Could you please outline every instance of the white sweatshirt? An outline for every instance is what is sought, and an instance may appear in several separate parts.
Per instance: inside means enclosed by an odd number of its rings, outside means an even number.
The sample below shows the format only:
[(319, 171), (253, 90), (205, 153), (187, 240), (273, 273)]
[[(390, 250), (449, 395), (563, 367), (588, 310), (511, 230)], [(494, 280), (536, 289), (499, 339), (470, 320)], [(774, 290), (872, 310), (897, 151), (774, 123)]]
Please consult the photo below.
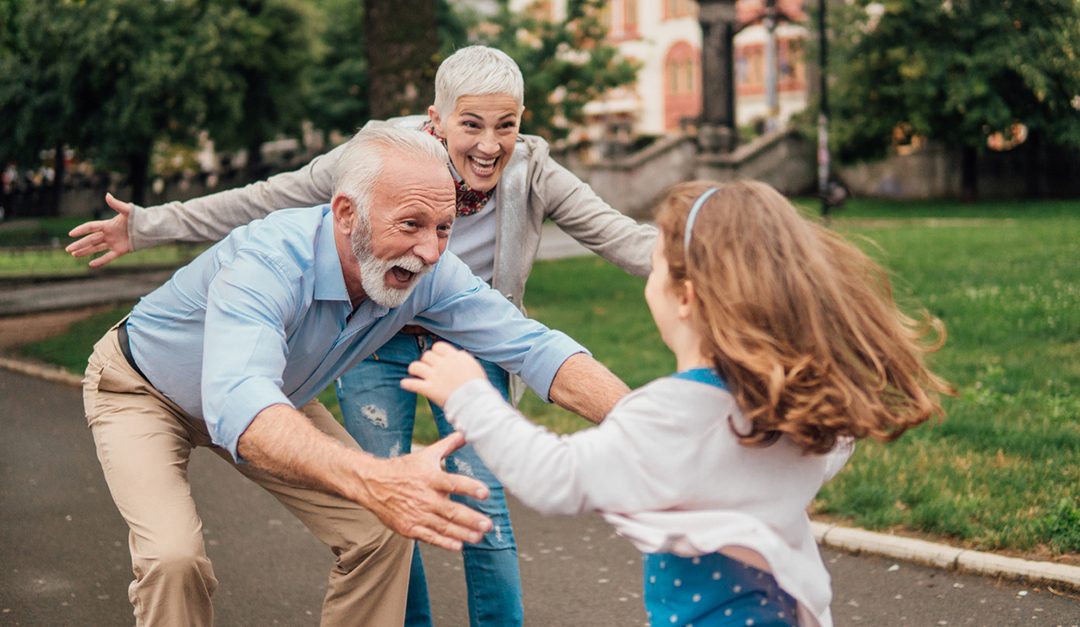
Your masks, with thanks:
[(779, 585), (799, 602), (801, 624), (830, 625), (830, 580), (812, 535), (806, 509), (821, 486), (841, 468), (853, 450), (848, 441), (828, 455), (806, 455), (785, 437), (765, 448), (742, 446), (729, 425), (748, 433), (748, 424), (727, 390), (699, 382), (668, 377), (656, 380), (624, 397), (600, 425), (568, 436), (557, 436), (528, 421), (505, 402), (486, 380), (474, 380), (461, 387), (446, 401), (446, 415), (505, 486), (526, 504), (544, 514), (574, 514), (597, 510), (643, 553), (672, 552), (685, 557), (747, 548), (763, 558)]

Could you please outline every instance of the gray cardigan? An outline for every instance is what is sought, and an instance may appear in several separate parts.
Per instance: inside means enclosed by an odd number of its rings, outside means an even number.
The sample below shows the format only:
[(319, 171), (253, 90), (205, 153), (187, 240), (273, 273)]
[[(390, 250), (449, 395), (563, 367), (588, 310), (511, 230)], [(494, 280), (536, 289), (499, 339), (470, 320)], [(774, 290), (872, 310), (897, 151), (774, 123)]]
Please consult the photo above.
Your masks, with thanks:
[[(639, 224), (608, 205), (584, 182), (550, 158), (548, 144), (541, 137), (521, 135), (496, 190), (497, 225), (492, 286), (521, 308), (526, 283), (537, 254), (543, 221), (549, 218), (581, 244), (629, 273), (645, 277), (651, 268), (651, 253), (657, 232), (653, 226)], [(130, 215), (128, 227), (131, 244), (136, 250), (174, 241), (217, 241), (232, 229), (283, 208), (312, 206), (329, 202), (333, 194), (335, 165), (343, 150), (341, 145), (295, 171), (279, 174), (262, 181), (184, 202), (174, 202), (147, 208), (136, 207)], [(424, 117), (412, 116), (383, 122), (417, 127)]]

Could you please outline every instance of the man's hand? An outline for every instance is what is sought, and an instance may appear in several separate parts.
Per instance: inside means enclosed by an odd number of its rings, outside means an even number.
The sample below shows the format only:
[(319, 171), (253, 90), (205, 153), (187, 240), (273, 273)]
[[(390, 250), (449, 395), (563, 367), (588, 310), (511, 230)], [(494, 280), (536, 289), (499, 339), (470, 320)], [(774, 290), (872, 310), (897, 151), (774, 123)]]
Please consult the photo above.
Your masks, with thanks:
[(111, 219), (90, 221), (77, 226), (69, 232), (69, 237), (82, 237), (64, 249), (74, 257), (81, 257), (107, 251), (104, 255), (91, 260), (88, 266), (95, 268), (103, 266), (132, 250), (127, 228), (128, 224), (128, 217), (132, 211), (133, 205), (119, 200), (107, 193), (105, 197), (106, 203), (118, 214)]
[(486, 499), (489, 491), (484, 484), (472, 478), (447, 473), (441, 470), (441, 461), (450, 453), (465, 444), (464, 436), (455, 433), (413, 454), (379, 461), (362, 478), (362, 489), (366, 495), (360, 502), (392, 530), (404, 536), (417, 539), (448, 550), (461, 550), (463, 540), (475, 544), (493, 527), (491, 521), (485, 516), (448, 498), (449, 494), (459, 494), (479, 499)]
[(304, 414), (286, 405), (275, 404), (259, 412), (238, 440), (237, 452), (248, 463), (284, 480), (313, 487), (342, 496), (368, 509), (393, 531), (450, 550), (460, 550), (463, 542), (478, 542), (493, 525), (488, 518), (464, 505), (450, 501), (449, 494), (458, 494), (479, 499), (488, 498), (488, 488), (481, 482), (468, 477), (447, 473), (441, 469), (441, 460), (465, 443), (462, 435), (453, 434), (417, 453), (390, 459), (379, 459), (355, 448), (348, 447), (316, 428)]
[(411, 363), (407, 372), (412, 376), (401, 381), (401, 387), (407, 391), (422, 394), (440, 406), (444, 406), (448, 398), (459, 388), (470, 380), (485, 378), (485, 374), (475, 358), (445, 342), (436, 342), (430, 350), (425, 352), (420, 359)]

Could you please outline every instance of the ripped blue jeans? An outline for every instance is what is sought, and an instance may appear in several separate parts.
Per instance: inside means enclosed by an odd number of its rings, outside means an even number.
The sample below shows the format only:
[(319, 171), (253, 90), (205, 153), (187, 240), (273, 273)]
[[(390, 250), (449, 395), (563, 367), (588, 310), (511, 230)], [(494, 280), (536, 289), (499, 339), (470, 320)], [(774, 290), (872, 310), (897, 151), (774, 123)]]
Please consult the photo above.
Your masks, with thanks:
[[(380, 457), (392, 457), (410, 453), (415, 419), (416, 395), (400, 388), (399, 381), (407, 376), (407, 366), (439, 339), (434, 336), (399, 333), (368, 358), (339, 378), (337, 385), (337, 393), (348, 432), (365, 451)], [(493, 528), (478, 544), (466, 544), (462, 550), (467, 587), (470, 624), (474, 627), (489, 625), (520, 625), (522, 621), (522, 602), (517, 550), (502, 485), (481, 461), (471, 446), (466, 445), (446, 458), (447, 471), (470, 476), (485, 483), (490, 489), (490, 497), (483, 501), (457, 496), (452, 497), (492, 518)], [(414, 550), (409, 584), (405, 626), (431, 626), (431, 615), (425, 575), (420, 550)], [(509, 375), (495, 364), (480, 360), (492, 384), (508, 398)], [(440, 436), (445, 437), (454, 431), (440, 408), (432, 402), (431, 407)]]

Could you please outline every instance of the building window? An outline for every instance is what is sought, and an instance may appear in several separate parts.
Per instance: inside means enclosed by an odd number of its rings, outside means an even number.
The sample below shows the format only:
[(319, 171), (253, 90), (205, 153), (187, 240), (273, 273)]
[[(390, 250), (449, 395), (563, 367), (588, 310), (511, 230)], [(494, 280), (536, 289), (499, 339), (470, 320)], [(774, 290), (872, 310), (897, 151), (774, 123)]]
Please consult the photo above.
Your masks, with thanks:
[(630, 37), (636, 37), (638, 33), (638, 0), (623, 0), (623, 15), (624, 33)]
[(665, 129), (672, 130), (679, 129), (683, 122), (698, 117), (701, 111), (700, 66), (700, 52), (686, 41), (679, 41), (672, 45), (665, 57), (664, 67), (666, 88), (664, 98)]
[(693, 15), (693, 10), (696, 5), (691, 3), (691, 0), (663, 0), (664, 12), (663, 19), (674, 19)]

